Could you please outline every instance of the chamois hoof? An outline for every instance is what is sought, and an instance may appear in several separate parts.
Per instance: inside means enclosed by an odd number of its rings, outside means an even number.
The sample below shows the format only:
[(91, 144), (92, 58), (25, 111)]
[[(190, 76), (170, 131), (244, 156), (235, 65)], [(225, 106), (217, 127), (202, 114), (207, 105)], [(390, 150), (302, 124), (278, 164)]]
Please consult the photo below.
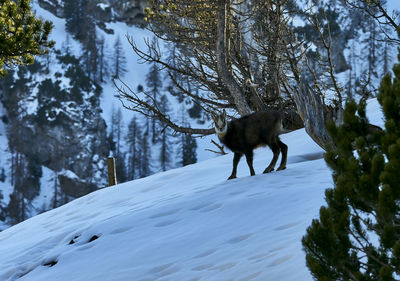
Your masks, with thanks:
[(266, 174), (264, 173), (269, 173), (273, 171), (275, 169), (273, 168), (266, 168), (263, 173)]
[(280, 167), (276, 170), (278, 171), (286, 169), (286, 167)]
[(235, 176), (230, 176), (227, 180), (235, 179), (237, 177)]

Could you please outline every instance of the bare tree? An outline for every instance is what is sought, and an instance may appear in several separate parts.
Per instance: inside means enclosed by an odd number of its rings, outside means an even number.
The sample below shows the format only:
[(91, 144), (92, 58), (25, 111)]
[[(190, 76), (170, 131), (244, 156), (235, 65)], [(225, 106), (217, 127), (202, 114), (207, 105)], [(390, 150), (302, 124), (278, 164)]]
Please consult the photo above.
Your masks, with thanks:
[[(275, 83), (264, 84), (262, 70), (273, 69), (262, 65), (270, 62), (258, 58), (262, 55), (249, 44), (244, 37), (253, 37), (252, 30), (247, 30), (245, 18), (253, 16), (261, 3), (255, 3), (250, 7), (242, 2), (221, 0), (216, 2), (200, 0), (187, 2), (182, 0), (172, 3), (168, 1), (159, 1), (148, 10), (149, 29), (160, 39), (175, 44), (177, 54), (173, 63), (164, 58), (158, 45), (154, 42), (146, 41), (147, 50), (138, 48), (133, 38), (128, 36), (129, 41), (137, 55), (141, 58), (143, 62), (156, 63), (162, 68), (166, 69), (173, 83), (185, 96), (201, 106), (207, 112), (223, 108), (230, 108), (242, 115), (267, 108), (269, 104), (292, 113), (287, 116), (295, 117), (295, 105), (288, 94), (285, 98), (279, 97), (280, 90), (279, 86), (270, 87)], [(135, 92), (122, 81), (116, 82), (121, 97), (130, 102), (126, 106), (141, 113), (150, 110), (149, 117), (171, 121), (166, 123), (179, 132), (205, 134), (213, 133), (213, 130), (196, 129), (183, 127), (176, 124), (167, 116), (163, 116), (157, 109), (156, 101), (143, 103), (143, 98), (148, 98), (148, 94)], [(191, 92), (179, 81), (174, 79), (176, 72), (200, 91), (198, 95)], [(300, 128), (302, 125), (299, 117), (292, 122), (292, 127)], [(268, 76), (276, 77), (280, 70), (275, 66), (274, 73)], [(259, 68), (253, 64), (257, 59), (260, 63)], [(267, 88), (274, 88), (272, 95)], [(262, 84), (255, 84), (255, 79)]]
[[(175, 44), (177, 54), (173, 63), (167, 60), (156, 43), (146, 41), (146, 49), (139, 49), (132, 36), (126, 36), (134, 51), (144, 62), (157, 64), (168, 72), (172, 82), (185, 96), (201, 106), (208, 113), (224, 107), (242, 115), (269, 108), (275, 108), (285, 113), (284, 123), (287, 129), (296, 129), (304, 126), (308, 134), (324, 149), (333, 144), (326, 128), (326, 120), (332, 120), (339, 124), (342, 120), (343, 88), (337, 80), (333, 58), (333, 47), (329, 21), (325, 18), (321, 22), (311, 8), (302, 11), (318, 32), (320, 40), (321, 60), (311, 62), (307, 56), (307, 46), (294, 35), (292, 27), (293, 16), (296, 7), (291, 7), (288, 0), (254, 0), (250, 1), (228, 0), (220, 0), (216, 1), (200, 0), (187, 1), (183, 0), (159, 0), (146, 10), (149, 29), (162, 41)], [(172, 118), (162, 113), (157, 103), (148, 93), (132, 91), (128, 85), (122, 81), (116, 81), (120, 96), (128, 108), (141, 113), (151, 118), (157, 118), (177, 132), (196, 134), (213, 134), (213, 129), (198, 129), (181, 126)], [(190, 92), (181, 82), (174, 79), (174, 73), (178, 73), (199, 90), (198, 94)]]

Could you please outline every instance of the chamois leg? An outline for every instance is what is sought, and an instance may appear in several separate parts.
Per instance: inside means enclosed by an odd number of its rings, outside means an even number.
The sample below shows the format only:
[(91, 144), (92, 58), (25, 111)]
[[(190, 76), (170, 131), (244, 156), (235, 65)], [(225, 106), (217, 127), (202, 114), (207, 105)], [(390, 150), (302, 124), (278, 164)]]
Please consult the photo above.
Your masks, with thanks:
[(279, 168), (278, 167), (277, 171), (286, 169), (287, 157), (288, 146), (279, 140), (278, 143), (282, 153), (282, 159)]
[(273, 158), (268, 166), (264, 171), (263, 173), (268, 173), (272, 171), (273, 171), (279, 156), (280, 150), (280, 148), (278, 144), (276, 143), (269, 145), (273, 153)]
[(241, 153), (236, 152), (234, 153), (233, 164), (233, 168), (231, 176), (228, 179), (228, 180), (236, 178), (237, 168), (239, 161), (243, 154)]
[(252, 151), (245, 153), (247, 163), (249, 167), (251, 176), (254, 176), (255, 174), (255, 172), (253, 166), (253, 151)]

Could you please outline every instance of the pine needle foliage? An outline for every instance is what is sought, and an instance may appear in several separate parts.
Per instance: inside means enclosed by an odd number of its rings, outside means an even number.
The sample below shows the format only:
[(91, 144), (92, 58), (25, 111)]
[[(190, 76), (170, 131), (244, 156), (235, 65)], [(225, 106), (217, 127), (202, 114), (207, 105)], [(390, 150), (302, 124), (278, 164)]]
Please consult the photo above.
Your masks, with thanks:
[(29, 0), (18, 0), (14, 1), (8, 0), (0, 0), (0, 78), (7, 74), (6, 68), (17, 66), (17, 65), (30, 64), (34, 62), (34, 56), (44, 54), (48, 52), (47, 48), (51, 47), (55, 44), (53, 41), (49, 41), (48, 37), (53, 26), (51, 22), (47, 21), (44, 22), (36, 17), (31, 11), (30, 2)]
[(363, 99), (358, 105), (355, 101), (348, 102), (344, 114), (344, 124), (338, 127), (333, 124), (327, 126), (336, 146), (327, 152), (325, 158), (326, 162), (333, 171), (334, 188), (325, 191), (327, 205), (320, 208), (319, 218), (313, 221), (302, 241), (306, 256), (306, 263), (313, 276), (317, 280), (400, 280), (400, 63), (393, 67), (394, 79), (389, 74), (382, 79), (378, 95), (378, 99), (385, 117), (385, 130), (372, 132), (368, 128), (368, 120), (366, 116), (366, 103)]

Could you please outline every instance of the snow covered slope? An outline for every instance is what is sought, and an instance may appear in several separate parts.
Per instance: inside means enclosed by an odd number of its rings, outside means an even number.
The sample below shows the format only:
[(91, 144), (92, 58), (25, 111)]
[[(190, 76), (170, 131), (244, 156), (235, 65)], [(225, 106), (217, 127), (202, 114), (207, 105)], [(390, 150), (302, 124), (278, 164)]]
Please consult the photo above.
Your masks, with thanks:
[[(268, 149), (257, 149), (255, 157), (256, 176), (250, 177), (245, 160), (240, 161), (237, 180), (225, 181), (231, 172), (232, 154), (220, 157), (94, 192), (60, 207), (27, 220), (0, 233), (0, 280), (107, 281), (194, 280), (258, 280), (262, 281), (275, 280), (312, 280), (306, 267), (301, 241), (306, 228), (317, 215), (320, 207), (324, 202), (324, 190), (332, 186), (331, 175), (322, 157), (322, 151), (308, 136), (303, 129), (281, 136), (289, 148), (288, 166), (286, 170), (259, 175), (273, 156)], [(375, 101), (370, 108), (376, 124), (382, 124), (378, 108)]]

